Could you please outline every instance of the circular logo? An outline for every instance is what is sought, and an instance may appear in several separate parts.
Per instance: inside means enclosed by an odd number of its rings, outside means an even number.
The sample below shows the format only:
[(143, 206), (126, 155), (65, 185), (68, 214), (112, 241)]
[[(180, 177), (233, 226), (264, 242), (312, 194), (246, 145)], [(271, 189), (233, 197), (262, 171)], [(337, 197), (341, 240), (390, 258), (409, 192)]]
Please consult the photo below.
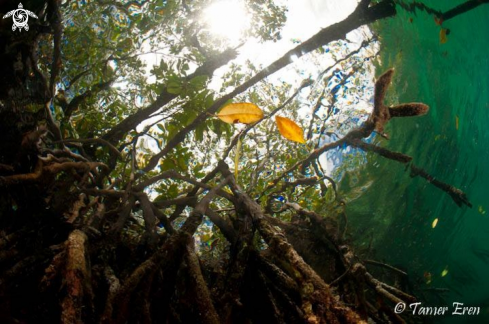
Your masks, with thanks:
[(13, 22), (12, 30), (14, 31), (18, 28), (20, 32), (23, 28), (27, 31), (29, 30), (29, 27), (27, 23), (28, 21), (29, 16), (30, 16), (37, 19), (38, 17), (32, 12), (23, 8), (23, 5), (19, 2), (18, 9), (10, 11), (5, 15), (3, 17), (4, 19), (9, 17), (12, 16)]

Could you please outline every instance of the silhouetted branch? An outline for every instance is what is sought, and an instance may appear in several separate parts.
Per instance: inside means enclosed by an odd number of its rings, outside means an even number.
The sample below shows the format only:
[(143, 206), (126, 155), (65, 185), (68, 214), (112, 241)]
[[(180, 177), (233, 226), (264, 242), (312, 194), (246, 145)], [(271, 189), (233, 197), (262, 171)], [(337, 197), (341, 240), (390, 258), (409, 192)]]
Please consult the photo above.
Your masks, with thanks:
[(61, 39), (63, 31), (62, 16), (59, 8), (60, 0), (50, 0), (49, 4), (51, 12), (51, 26), (54, 32), (54, 40), (53, 55), (53, 59), (51, 67), (51, 73), (49, 87), (50, 92), (52, 98), (55, 93), (55, 83), (62, 65), (61, 58)]
[(65, 139), (60, 141), (56, 141), (52, 143), (54, 144), (61, 143), (96, 143), (104, 145), (108, 147), (110, 151), (119, 157), (121, 157), (121, 154), (119, 150), (109, 142), (101, 138), (85, 138), (83, 139)]
[(382, 147), (366, 143), (359, 140), (349, 140), (348, 142), (351, 146), (360, 148), (365, 151), (369, 152), (373, 152), (386, 158), (397, 161), (403, 163), (407, 163), (411, 161), (413, 157), (397, 152), (391, 151)]
[(92, 87), (81, 94), (76, 96), (63, 108), (64, 114), (64, 120), (69, 120), (72, 114), (79, 108), (80, 104), (84, 102), (87, 98), (104, 90), (107, 90), (114, 81), (113, 79), (108, 81), (99, 83), (92, 86)]
[(411, 177), (420, 176), (425, 179), (430, 183), (444, 191), (448, 193), (458, 206), (460, 207), (464, 204), (472, 208), (472, 204), (469, 201), (465, 193), (459, 189), (436, 179), (424, 170), (413, 165), (411, 165)]
[(372, 260), (364, 260), (365, 263), (374, 265), (378, 266), (383, 267), (390, 270), (400, 274), (404, 276), (407, 276), (407, 273), (399, 269), (387, 264), (380, 262)]
[[(172, 100), (178, 97), (178, 95), (168, 93), (165, 87), (159, 95), (155, 102), (151, 103), (148, 107), (139, 110), (126, 118), (117, 125), (110, 129), (103, 137), (106, 140), (114, 144), (115, 144), (129, 131), (134, 128), (147, 118)], [(198, 76), (206, 76), (211, 77), (215, 70), (226, 64), (231, 60), (235, 58), (237, 54), (235, 50), (230, 49), (212, 58), (201, 66), (193, 73), (186, 78), (187, 81)]]
[(440, 24), (443, 22), (453, 18), (464, 13), (474, 9), (483, 4), (489, 3), (489, 0), (469, 0), (447, 11), (443, 12), (439, 10), (432, 8), (423, 3), (417, 1), (413, 1), (409, 3), (399, 0), (395, 0), (396, 4), (397, 4), (407, 11), (414, 13), (418, 10), (424, 11), (435, 16), (439, 19)]

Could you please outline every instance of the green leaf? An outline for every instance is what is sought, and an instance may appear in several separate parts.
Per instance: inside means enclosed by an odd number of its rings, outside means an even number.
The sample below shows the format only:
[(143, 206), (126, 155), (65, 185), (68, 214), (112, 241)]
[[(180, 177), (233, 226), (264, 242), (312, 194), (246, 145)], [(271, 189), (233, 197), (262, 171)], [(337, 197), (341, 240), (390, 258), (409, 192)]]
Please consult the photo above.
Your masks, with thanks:
[(193, 169), (193, 171), (194, 175), (198, 178), (202, 178), (206, 175), (202, 170), (204, 166), (203, 164), (197, 163)]
[(198, 142), (202, 142), (203, 140), (204, 131), (206, 127), (206, 124), (203, 124), (196, 128), (196, 129), (194, 133), (195, 135), (195, 140)]
[(203, 89), (206, 85), (208, 78), (207, 76), (197, 76), (193, 78), (192, 78), (189, 82), (190, 87), (194, 90), (198, 90)]
[(205, 99), (205, 107), (206, 109), (210, 107), (211, 107), (215, 100), (214, 101), (214, 97), (212, 93), (208, 95)]
[(177, 163), (179, 168), (184, 171), (188, 171), (188, 169), (187, 158), (185, 156), (181, 156), (177, 159)]
[(177, 95), (181, 93), (183, 89), (181, 83), (174, 81), (170, 81), (168, 84), (167, 88), (167, 92), (173, 94)]

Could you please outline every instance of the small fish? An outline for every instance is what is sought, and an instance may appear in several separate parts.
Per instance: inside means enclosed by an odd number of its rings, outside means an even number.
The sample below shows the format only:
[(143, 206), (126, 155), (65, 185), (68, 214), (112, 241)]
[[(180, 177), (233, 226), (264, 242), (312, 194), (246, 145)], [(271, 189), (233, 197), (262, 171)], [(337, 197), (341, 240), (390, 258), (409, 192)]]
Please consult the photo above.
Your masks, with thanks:
[(441, 276), (441, 277), (445, 277), (448, 273), (448, 271), (447, 267), (442, 271)]
[(482, 206), (480, 205), (479, 204), (478, 211), (479, 213), (483, 215), (486, 213), (486, 212)]
[(443, 27), (440, 31), (439, 38), (440, 38), (440, 42), (441, 44), (445, 44), (447, 41), (447, 35), (449, 34), (449, 30), (444, 28)]
[(436, 227), (438, 222), (438, 218), (437, 218), (433, 220), (432, 224), (432, 228), (435, 228)]
[(425, 271), (423, 275), (423, 276), (425, 279), (426, 284), (430, 284), (432, 280), (432, 274), (429, 272)]
[(411, 23), (413, 23), (413, 18), (411, 16), (409, 19), (410, 24)]

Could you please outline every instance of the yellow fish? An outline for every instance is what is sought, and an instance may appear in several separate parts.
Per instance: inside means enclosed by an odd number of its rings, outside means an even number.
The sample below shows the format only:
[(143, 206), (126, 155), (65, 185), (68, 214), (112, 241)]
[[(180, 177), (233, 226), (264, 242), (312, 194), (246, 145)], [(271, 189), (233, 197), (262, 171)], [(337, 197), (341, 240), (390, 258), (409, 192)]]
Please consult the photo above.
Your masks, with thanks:
[(437, 218), (433, 220), (432, 224), (432, 228), (435, 228), (436, 227), (438, 222), (438, 218)]
[(446, 268), (442, 271), (441, 276), (441, 277), (445, 277), (448, 273), (448, 269)]
[(447, 35), (449, 34), (449, 30), (444, 28), (443, 27), (440, 31), (439, 38), (440, 38), (440, 42), (441, 44), (445, 44), (447, 41)]

